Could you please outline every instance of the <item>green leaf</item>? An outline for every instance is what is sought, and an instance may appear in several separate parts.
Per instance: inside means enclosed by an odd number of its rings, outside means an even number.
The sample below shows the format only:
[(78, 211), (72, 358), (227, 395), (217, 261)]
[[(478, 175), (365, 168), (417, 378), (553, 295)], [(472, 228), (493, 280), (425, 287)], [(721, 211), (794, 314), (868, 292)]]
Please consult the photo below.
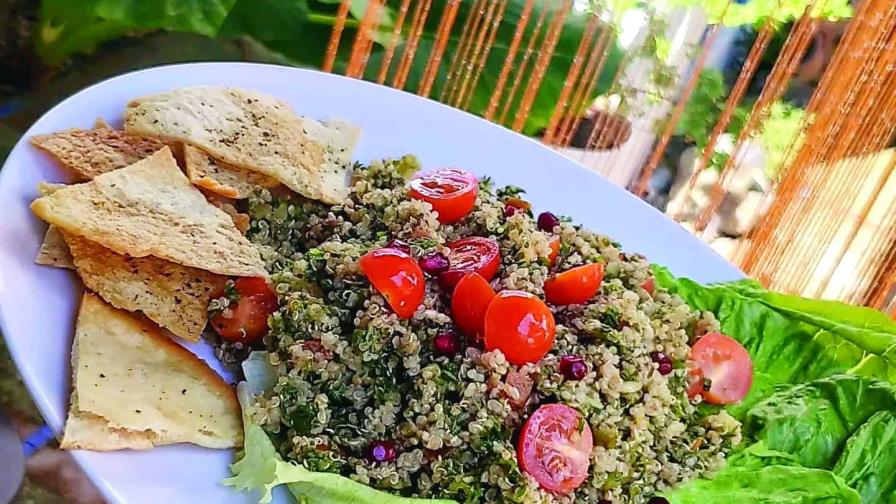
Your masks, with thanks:
[(281, 54), (295, 64), (302, 66), (319, 66), (322, 62), (330, 30), (330, 25), (309, 24), (310, 11), (306, 0), (238, 0), (222, 24), (218, 34), (221, 37), (251, 37), (268, 48)]
[(790, 454), (803, 466), (817, 468), (831, 468), (836, 461), (848, 438), (864, 423), (879, 411), (896, 411), (896, 390), (890, 383), (849, 375), (841, 375), (791, 387), (785, 386), (747, 411), (743, 429), (751, 438), (763, 441), (768, 448)]
[(134, 31), (146, 31), (159, 29), (188, 32), (209, 36), (215, 35), (236, 0), (157, 0), (153, 1), (131, 0), (87, 0), (75, 2), (68, 0), (42, 0), (40, 22), (35, 42), (37, 52), (45, 62), (55, 65), (63, 62), (73, 54), (92, 51), (97, 45)]
[(838, 475), (861, 494), (863, 503), (871, 503), (892, 504), (896, 503), (896, 440), (896, 415), (891, 411), (880, 411), (870, 418), (848, 441), (842, 455), (833, 470)]
[(745, 469), (730, 466), (716, 474), (712, 479), (702, 479), (694, 481), (662, 494), (673, 504), (700, 504), (725, 502), (759, 504), (860, 504), (859, 494), (848, 486), (840, 477), (830, 471), (787, 465), (771, 465)]

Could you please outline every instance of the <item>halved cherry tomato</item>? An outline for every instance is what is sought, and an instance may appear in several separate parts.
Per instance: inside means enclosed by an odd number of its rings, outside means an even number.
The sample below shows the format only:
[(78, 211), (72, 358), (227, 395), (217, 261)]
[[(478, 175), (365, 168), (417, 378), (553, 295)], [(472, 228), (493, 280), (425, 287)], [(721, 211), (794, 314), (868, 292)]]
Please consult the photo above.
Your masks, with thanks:
[(604, 275), (604, 266), (600, 263), (592, 263), (573, 268), (555, 275), (546, 280), (544, 286), (545, 297), (548, 302), (557, 305), (582, 304), (593, 298), (599, 289)]
[(450, 249), (449, 258), (450, 266), (449, 270), (442, 273), (439, 278), (440, 284), (447, 289), (452, 289), (467, 272), (475, 272), (479, 274), (487, 281), (493, 279), (500, 266), (500, 248), (496, 241), (482, 237), (474, 236), (460, 239), (449, 243), (446, 246)]
[(467, 215), (473, 209), (478, 192), (478, 181), (476, 177), (465, 170), (453, 168), (446, 168), (421, 174), (410, 181), (410, 193), (411, 197), (430, 203), (438, 214), (438, 220), (442, 223), (450, 223), (458, 221)]
[(278, 300), (276, 295), (263, 278), (251, 277), (242, 277), (234, 280), (234, 286), (239, 294), (239, 299), (231, 302), (227, 310), (211, 318), (210, 322), (215, 331), (226, 341), (239, 342), (250, 345), (259, 342), (268, 331), (268, 317), (278, 309)]
[(710, 389), (700, 391), (706, 401), (713, 404), (730, 404), (739, 402), (746, 396), (750, 389), (753, 379), (753, 368), (751, 359), (746, 349), (735, 340), (720, 333), (709, 333), (700, 338), (692, 348), (689, 359), (692, 366), (696, 366), (704, 378), (710, 380)]
[(559, 237), (555, 236), (549, 241), (550, 253), (548, 257), (549, 266), (553, 266), (556, 260), (559, 255), (561, 248), (561, 241)]
[(393, 311), (401, 318), (407, 319), (411, 317), (423, 300), (425, 292), (425, 280), (424, 275), (416, 260), (402, 251), (392, 248), (382, 248), (370, 252), (361, 257), (359, 264), (370, 282), (386, 299)]
[(587, 479), (590, 462), (590, 455), (593, 448), (593, 436), (590, 427), (577, 410), (564, 404), (554, 403), (540, 406), (525, 423), (521, 431), (517, 448), (518, 463), (521, 469), (533, 477), (543, 489), (558, 494), (570, 494)]
[(485, 349), (489, 351), (496, 349), (501, 350), (509, 362), (515, 365), (538, 362), (552, 347), (555, 339), (555, 321), (550, 309), (537, 297), (525, 291), (505, 290), (498, 293), (489, 305), (485, 315), (484, 334)]
[(464, 333), (477, 339), (482, 337), (486, 310), (496, 294), (487, 281), (479, 273), (471, 272), (464, 275), (458, 282), (454, 290), (451, 301), (451, 306), (454, 322)]

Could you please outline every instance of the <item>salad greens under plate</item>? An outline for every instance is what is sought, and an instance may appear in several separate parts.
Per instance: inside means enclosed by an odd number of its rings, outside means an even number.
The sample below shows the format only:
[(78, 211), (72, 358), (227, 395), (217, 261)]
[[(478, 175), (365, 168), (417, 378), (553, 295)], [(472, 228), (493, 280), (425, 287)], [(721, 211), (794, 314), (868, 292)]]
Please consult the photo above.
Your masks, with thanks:
[[(896, 324), (881, 312), (834, 302), (813, 300), (770, 292), (751, 280), (704, 286), (687, 279), (674, 277), (664, 268), (654, 266), (658, 284), (683, 298), (693, 309), (713, 311), (719, 319), (723, 332), (741, 341), (753, 358), (755, 376), (752, 391), (742, 403), (728, 407), (729, 412), (744, 422), (744, 443), (729, 456), (727, 466), (710, 479), (695, 480), (664, 494), (671, 503), (684, 504), (730, 501), (747, 503), (792, 504), (825, 503), (862, 504), (896, 504), (896, 390)], [(260, 490), (262, 503), (270, 501), (273, 487), (284, 484), (295, 499), (308, 504), (352, 504), (369, 503), (400, 504), (452, 502), (392, 496), (336, 474), (314, 472), (282, 460), (264, 430), (246, 418), (244, 452), (232, 468), (234, 475), (224, 483), (241, 490)], [(253, 393), (268, 387), (273, 377), (266, 374), (261, 359), (249, 359), (247, 367), (248, 382), (241, 385), (239, 392), (242, 404), (250, 402)]]

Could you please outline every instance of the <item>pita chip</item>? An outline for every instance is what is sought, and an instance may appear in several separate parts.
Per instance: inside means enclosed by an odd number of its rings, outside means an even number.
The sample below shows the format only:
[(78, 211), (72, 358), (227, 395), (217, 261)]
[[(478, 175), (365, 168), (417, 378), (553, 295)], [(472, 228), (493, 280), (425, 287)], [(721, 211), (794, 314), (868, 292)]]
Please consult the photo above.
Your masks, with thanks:
[(81, 237), (72, 235), (64, 237), (69, 247), (74, 266), (86, 287), (95, 292), (107, 302), (120, 309), (142, 312), (151, 320), (180, 338), (190, 341), (198, 341), (207, 323), (207, 306), (214, 293), (223, 290), (226, 278), (206, 271), (181, 265), (152, 256), (139, 258), (121, 255)]
[(117, 253), (134, 257), (153, 256), (222, 275), (239, 276), (267, 276), (259, 251), (238, 231), (229, 215), (209, 203), (180, 170), (167, 147), (149, 157), (130, 166), (100, 175), (91, 181), (62, 188), (49, 195), (36, 199), (30, 206), (37, 216), (58, 227), (66, 234), (83, 237)]
[(227, 198), (236, 199), (243, 199), (259, 188), (270, 188), (279, 185), (278, 181), (260, 173), (217, 161), (201, 150), (189, 145), (184, 145), (184, 157), (186, 174), (193, 184), (206, 190)]
[(160, 445), (179, 443), (191, 443), (210, 448), (230, 448), (241, 444), (242, 427), (239, 406), (234, 390), (200, 359), (164, 335), (154, 324), (108, 305), (93, 294), (85, 293), (78, 316), (72, 354), (73, 378), (73, 395), (61, 442), (62, 449), (84, 449), (102, 451), (125, 449), (147, 449)]
[(272, 97), (251, 91), (225, 87), (196, 86), (176, 89), (170, 92), (141, 97), (129, 103), (125, 113), (125, 131), (136, 135), (157, 137), (167, 141), (179, 141), (198, 147), (219, 161), (269, 176), (306, 197), (334, 204), (343, 202), (347, 198), (351, 155), (359, 134), (358, 128), (343, 123), (329, 125), (298, 116), (288, 105)]
[(62, 234), (57, 227), (51, 225), (48, 228), (35, 260), (36, 264), (61, 268), (71, 269), (75, 268), (72, 255), (69, 248), (64, 239)]
[(90, 180), (101, 174), (127, 166), (147, 157), (165, 146), (165, 144), (156, 139), (143, 137), (105, 127), (100, 127), (92, 130), (74, 129), (47, 135), (36, 135), (30, 139), (32, 145), (49, 153), (63, 166), (73, 172), (81, 181)]

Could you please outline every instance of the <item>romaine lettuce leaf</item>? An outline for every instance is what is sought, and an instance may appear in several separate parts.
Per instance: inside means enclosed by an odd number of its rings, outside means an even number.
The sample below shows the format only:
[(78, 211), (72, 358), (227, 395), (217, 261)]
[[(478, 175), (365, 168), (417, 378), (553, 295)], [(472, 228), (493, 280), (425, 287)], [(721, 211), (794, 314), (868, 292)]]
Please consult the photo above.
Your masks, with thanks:
[(859, 494), (831, 471), (784, 465), (773, 465), (747, 469), (729, 467), (720, 472), (713, 479), (700, 479), (663, 494), (673, 504), (701, 504), (721, 502), (760, 504), (860, 504)]
[[(850, 375), (839, 375), (791, 387), (783, 387), (750, 409), (746, 414), (743, 429), (751, 438), (762, 441), (770, 449), (791, 454), (802, 466), (814, 468), (832, 468), (850, 437), (863, 424), (879, 411), (896, 411), (896, 388), (889, 383)], [(892, 458), (896, 463), (896, 452)]]
[(857, 490), (861, 495), (863, 503), (871, 503), (892, 504), (896, 503), (896, 414), (891, 411), (882, 411), (877, 413), (858, 429), (848, 441), (833, 471), (844, 479), (846, 483)]

